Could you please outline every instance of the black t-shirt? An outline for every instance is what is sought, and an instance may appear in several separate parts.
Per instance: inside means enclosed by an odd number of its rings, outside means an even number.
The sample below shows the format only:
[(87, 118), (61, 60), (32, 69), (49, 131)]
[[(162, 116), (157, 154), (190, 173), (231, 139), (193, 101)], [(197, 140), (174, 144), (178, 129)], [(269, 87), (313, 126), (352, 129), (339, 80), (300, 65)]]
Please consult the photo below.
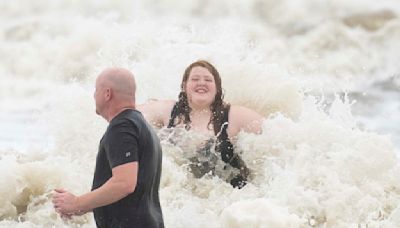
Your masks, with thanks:
[(161, 171), (162, 157), (162, 152), (159, 140), (152, 128), (143, 117), (141, 113), (135, 110), (128, 109), (117, 115), (110, 123), (103, 137), (100, 142), (93, 182), (92, 190), (96, 189), (102, 186), (106, 181), (112, 177), (112, 168), (124, 164), (131, 162), (138, 162), (138, 171), (137, 184), (134, 192), (114, 203), (109, 205), (97, 208), (93, 210), (96, 223), (98, 227), (111, 228), (115, 227), (122, 228), (134, 227), (147, 228), (157, 228), (164, 227), (162, 213), (159, 198), (159, 187)]

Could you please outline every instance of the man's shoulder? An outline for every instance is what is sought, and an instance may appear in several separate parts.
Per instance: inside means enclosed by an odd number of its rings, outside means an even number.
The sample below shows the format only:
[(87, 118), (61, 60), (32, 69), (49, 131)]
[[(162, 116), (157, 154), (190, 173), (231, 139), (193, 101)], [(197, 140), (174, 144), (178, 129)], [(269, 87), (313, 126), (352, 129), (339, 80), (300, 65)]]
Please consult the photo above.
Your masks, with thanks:
[(134, 113), (130, 113), (127, 115), (119, 116), (116, 118), (111, 122), (110, 123), (107, 130), (108, 133), (122, 131), (126, 131), (137, 130), (140, 126), (142, 121), (141, 120), (140, 116), (137, 116), (139, 115)]
[(124, 111), (124, 112), (117, 116), (110, 122), (110, 126), (118, 126), (126, 124), (136, 124), (142, 122), (144, 118), (143, 119), (143, 115), (139, 111), (131, 109), (127, 110)]

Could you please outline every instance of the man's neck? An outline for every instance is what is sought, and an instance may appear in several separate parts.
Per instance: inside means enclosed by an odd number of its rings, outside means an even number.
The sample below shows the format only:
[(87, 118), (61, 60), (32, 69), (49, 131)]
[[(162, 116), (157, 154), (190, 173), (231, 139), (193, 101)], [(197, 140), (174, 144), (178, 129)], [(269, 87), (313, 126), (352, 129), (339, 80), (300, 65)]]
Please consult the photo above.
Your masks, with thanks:
[(109, 114), (107, 118), (107, 121), (110, 122), (119, 114), (124, 111), (128, 109), (133, 109), (133, 110), (135, 109), (135, 105), (131, 104), (129, 105), (121, 106), (117, 108), (115, 108), (111, 110), (110, 110)]

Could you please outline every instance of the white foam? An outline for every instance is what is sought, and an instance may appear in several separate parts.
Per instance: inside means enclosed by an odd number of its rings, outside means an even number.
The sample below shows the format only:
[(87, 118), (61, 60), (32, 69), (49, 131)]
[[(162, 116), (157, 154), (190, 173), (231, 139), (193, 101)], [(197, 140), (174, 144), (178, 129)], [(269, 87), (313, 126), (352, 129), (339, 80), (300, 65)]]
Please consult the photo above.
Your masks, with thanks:
[[(266, 117), (261, 135), (240, 133), (237, 145), (252, 172), (252, 181), (242, 190), (233, 189), (229, 184), (217, 177), (209, 176), (199, 179), (193, 178), (182, 155), (182, 148), (163, 142), (164, 158), (160, 193), (166, 227), (308, 227), (312, 226), (345, 227), (369, 226), (400, 227), (399, 214), (400, 190), (399, 164), (393, 144), (388, 136), (358, 129), (357, 120), (352, 114), (352, 101), (336, 98), (327, 111), (319, 99), (308, 95), (320, 92), (363, 92), (377, 81), (386, 80), (400, 71), (398, 61), (400, 26), (400, 7), (396, 1), (337, 1), (328, 3), (322, 0), (302, 1), (216, 1), (204, 2), (195, 0), (153, 1), (83, 1), (20, 1), (1, 2), (0, 66), (0, 120), (19, 124), (2, 124), (2, 134), (11, 138), (0, 143), (0, 199), (0, 227), (95, 227), (91, 214), (65, 222), (54, 212), (51, 202), (51, 190), (56, 187), (63, 187), (78, 194), (89, 191), (93, 172), (98, 143), (107, 123), (94, 114), (93, 90), (95, 75), (104, 68), (113, 65), (126, 67), (134, 71), (138, 85), (138, 103), (154, 98), (176, 99), (184, 68), (195, 59), (210, 60), (220, 71), (227, 101), (253, 108)], [(28, 120), (32, 137), (25, 137), (24, 120)], [(383, 106), (388, 114), (396, 111), (393, 102)], [(372, 122), (373, 115), (365, 115), (366, 121), (382, 126), (382, 120)], [(394, 124), (397, 120), (394, 115), (390, 119)]]

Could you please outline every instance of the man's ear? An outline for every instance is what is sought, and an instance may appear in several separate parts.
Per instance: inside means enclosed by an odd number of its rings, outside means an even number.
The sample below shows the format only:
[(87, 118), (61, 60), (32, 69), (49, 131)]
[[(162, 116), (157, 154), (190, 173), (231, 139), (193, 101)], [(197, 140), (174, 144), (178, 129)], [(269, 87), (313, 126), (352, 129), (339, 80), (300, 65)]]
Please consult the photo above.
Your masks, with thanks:
[(111, 99), (112, 97), (112, 92), (111, 88), (106, 88), (105, 95), (105, 100), (107, 101)]

